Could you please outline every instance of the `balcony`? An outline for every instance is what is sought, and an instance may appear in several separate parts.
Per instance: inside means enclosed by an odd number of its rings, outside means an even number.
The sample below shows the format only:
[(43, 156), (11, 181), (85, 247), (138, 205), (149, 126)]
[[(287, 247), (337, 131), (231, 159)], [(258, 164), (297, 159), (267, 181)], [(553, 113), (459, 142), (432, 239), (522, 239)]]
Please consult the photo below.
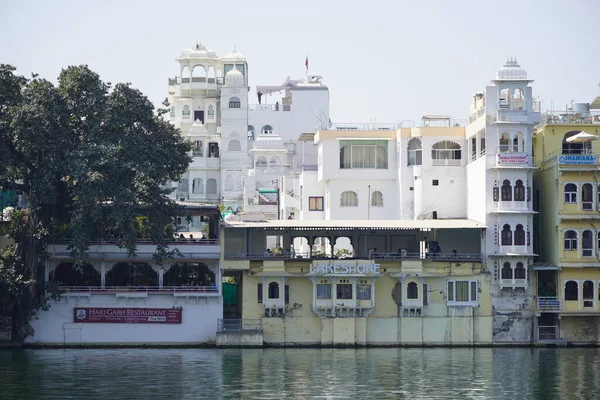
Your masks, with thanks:
[[(479, 253), (410, 253), (403, 252), (376, 252), (371, 255), (370, 259), (377, 260), (404, 260), (409, 261), (413, 260), (439, 262), (482, 262), (482, 255)], [(224, 255), (225, 259), (234, 260), (283, 260), (306, 259), (312, 260), (329, 259), (339, 259), (328, 255), (316, 252), (310, 253), (287, 252), (277, 253), (227, 253)], [(354, 260), (355, 259), (362, 259), (365, 257), (346, 257), (342, 259)]]
[(500, 279), (499, 284), (500, 287), (502, 288), (506, 287), (511, 288), (524, 288), (528, 286), (528, 284), (527, 279)]
[(60, 286), (59, 290), (65, 293), (66, 296), (73, 296), (110, 295), (115, 295), (118, 297), (146, 297), (153, 294), (171, 294), (176, 297), (195, 297), (209, 295), (219, 295), (217, 285), (211, 286), (107, 286), (103, 287), (99, 286)]
[(278, 105), (272, 104), (249, 104), (248, 106), (248, 110), (250, 111), (261, 112), (274, 112), (287, 111), (291, 111), (291, 104), (282, 104)]
[(449, 159), (445, 158), (447, 159), (432, 159), (432, 165), (435, 166), (460, 166), (461, 164), (461, 159)]
[(541, 124), (543, 125), (547, 124), (566, 125), (600, 125), (600, 115), (589, 115), (589, 112), (580, 112), (569, 110), (563, 110), (561, 111), (546, 111), (541, 117)]
[(536, 310), (539, 312), (561, 312), (561, 299), (558, 297), (536, 297)]
[(529, 248), (529, 246), (525, 245), (500, 245), (499, 247), (499, 251), (500, 253), (509, 254), (528, 254), (530, 253)]

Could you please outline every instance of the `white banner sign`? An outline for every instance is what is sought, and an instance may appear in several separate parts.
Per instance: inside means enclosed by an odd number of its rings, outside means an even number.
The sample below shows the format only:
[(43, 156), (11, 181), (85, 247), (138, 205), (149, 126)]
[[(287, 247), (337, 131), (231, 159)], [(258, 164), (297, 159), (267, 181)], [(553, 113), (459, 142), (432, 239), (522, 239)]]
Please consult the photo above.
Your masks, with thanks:
[(326, 264), (311, 264), (310, 269), (310, 274), (321, 274), (342, 275), (359, 274), (380, 275), (380, 264), (345, 263), (339, 262), (340, 263)]

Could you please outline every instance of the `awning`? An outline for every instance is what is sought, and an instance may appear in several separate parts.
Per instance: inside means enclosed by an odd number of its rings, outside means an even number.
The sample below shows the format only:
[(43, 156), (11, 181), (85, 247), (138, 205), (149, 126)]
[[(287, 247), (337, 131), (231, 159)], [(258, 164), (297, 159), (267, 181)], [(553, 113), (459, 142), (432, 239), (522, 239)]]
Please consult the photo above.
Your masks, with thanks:
[(305, 230), (414, 230), (437, 229), (485, 229), (485, 225), (475, 221), (467, 219), (447, 219), (413, 220), (303, 220), (276, 220), (244, 221), (229, 220), (221, 224), (225, 229), (238, 228), (262, 228), (268, 230), (280, 230), (284, 229)]

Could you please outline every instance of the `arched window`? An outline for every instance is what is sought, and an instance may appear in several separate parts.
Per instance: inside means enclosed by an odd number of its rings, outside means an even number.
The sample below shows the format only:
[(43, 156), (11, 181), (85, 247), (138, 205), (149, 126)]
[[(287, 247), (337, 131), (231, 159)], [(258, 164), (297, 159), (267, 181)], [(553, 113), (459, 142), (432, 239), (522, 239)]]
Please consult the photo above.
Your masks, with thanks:
[(583, 306), (586, 307), (593, 307), (594, 303), (594, 285), (593, 281), (589, 280), (587, 280), (583, 282), (582, 292), (583, 302)]
[(352, 191), (343, 191), (341, 195), (341, 204), (339, 204), (343, 207), (350, 207), (350, 206), (354, 207), (358, 206), (358, 200), (356, 192)]
[(408, 166), (417, 165), (422, 165), (422, 144), (419, 138), (412, 138), (408, 143)]
[(206, 80), (207, 73), (206, 68), (202, 65), (195, 65), (192, 69), (192, 82), (197, 82), (195, 83), (201, 82), (205, 82)]
[(268, 166), (266, 158), (263, 156), (259, 156), (256, 162), (256, 169), (265, 172)]
[(581, 190), (582, 198), (582, 210), (588, 211), (592, 211), (593, 209), (593, 187), (590, 183), (586, 183), (582, 185), (582, 192)]
[(195, 178), (194, 180), (193, 178), (192, 189), (192, 193), (197, 194), (202, 194), (204, 190), (203, 184), (203, 180), (200, 178)]
[(504, 180), (501, 189), (501, 200), (504, 201), (511, 201), (512, 199), (512, 188), (509, 180)]
[(374, 191), (371, 196), (371, 206), (374, 207), (382, 207), (383, 205), (383, 196), (381, 192), (379, 191)]
[(461, 160), (461, 146), (455, 142), (447, 141), (443, 141), (437, 143), (433, 145), (432, 150), (432, 159), (444, 159)]
[(574, 183), (569, 183), (565, 185), (564, 190), (564, 202), (567, 203), (577, 203), (577, 187)]
[(522, 262), (517, 262), (514, 273), (515, 277), (515, 279), (526, 279), (526, 271)]
[(582, 233), (582, 256), (584, 256), (589, 257), (593, 255), (593, 232), (590, 230), (584, 230)]
[(189, 185), (188, 180), (184, 178), (179, 181), (178, 190), (180, 192), (188, 192), (189, 190)]
[(407, 286), (407, 299), (418, 299), (418, 285), (414, 282), (409, 282)]
[(269, 166), (270, 170), (277, 173), (281, 165), (281, 162), (279, 158), (277, 157), (271, 157), (271, 158), (269, 162)]
[(190, 107), (188, 105), (184, 105), (183, 109), (182, 110), (182, 118), (185, 119), (189, 119), (190, 117)]
[(231, 97), (229, 100), (229, 108), (241, 108), (241, 102), (239, 98), (237, 97)]
[(247, 134), (248, 140), (254, 140), (255, 130), (255, 129), (252, 125), (248, 125)]
[(578, 300), (578, 282), (570, 280), (565, 283), (565, 300), (568, 301)]
[(564, 250), (577, 250), (578, 246), (577, 241), (577, 232), (573, 230), (568, 230), (564, 232)]
[(525, 201), (525, 188), (522, 180), (517, 180), (515, 184), (514, 191), (514, 200), (517, 201)]
[(502, 153), (508, 153), (510, 150), (510, 142), (511, 138), (509, 133), (508, 132), (504, 132), (501, 136), (499, 144), (499, 152)]
[(207, 112), (209, 119), (213, 119), (215, 114), (214, 107), (213, 105), (209, 105)]
[(228, 175), (225, 180), (225, 190), (228, 191), (232, 191), (233, 189), (233, 177), (230, 175)]
[(511, 96), (510, 93), (510, 89), (506, 88), (500, 90), (500, 93), (498, 101), (498, 105), (500, 109), (508, 109), (510, 105)]
[(521, 153), (524, 152), (524, 143), (523, 134), (519, 131), (515, 136), (513, 140), (513, 152), (517, 152)]
[(262, 127), (261, 132), (263, 134), (273, 134), (273, 130), (272, 126), (268, 125), (266, 125)]
[(514, 236), (514, 243), (515, 245), (524, 246), (526, 241), (525, 240), (525, 233), (524, 228), (522, 224), (518, 224), (515, 231)]
[(190, 81), (190, 76), (191, 76), (189, 67), (188, 66), (184, 66), (181, 70), (181, 82), (184, 83), (189, 83)]
[(513, 270), (512, 270), (510, 262), (504, 262), (501, 272), (501, 279), (513, 279)]
[(582, 143), (569, 142), (567, 139), (581, 132), (579, 131), (570, 131), (565, 134), (563, 138), (562, 147), (562, 154), (591, 154), (591, 142), (587, 141)]
[(170, 117), (174, 118), (176, 115), (176, 110), (175, 106), (172, 106), (170, 109)]
[(240, 141), (236, 139), (237, 140), (230, 140), (228, 146), (228, 151), (241, 151), (241, 145)]
[(192, 153), (193, 157), (203, 157), (203, 142), (199, 140), (197, 141), (195, 141), (192, 147)]
[(206, 189), (206, 194), (217, 194), (217, 181), (214, 179), (209, 179), (207, 180)]
[(511, 246), (513, 243), (512, 236), (512, 232), (511, 228), (509, 224), (505, 224), (501, 232), (501, 245), (504, 246)]
[(268, 286), (268, 298), (271, 299), (279, 299), (279, 284), (276, 282), (270, 282)]
[(516, 88), (513, 93), (511, 107), (511, 109), (516, 110), (522, 110), (524, 107), (524, 94), (522, 89), (518, 88)]

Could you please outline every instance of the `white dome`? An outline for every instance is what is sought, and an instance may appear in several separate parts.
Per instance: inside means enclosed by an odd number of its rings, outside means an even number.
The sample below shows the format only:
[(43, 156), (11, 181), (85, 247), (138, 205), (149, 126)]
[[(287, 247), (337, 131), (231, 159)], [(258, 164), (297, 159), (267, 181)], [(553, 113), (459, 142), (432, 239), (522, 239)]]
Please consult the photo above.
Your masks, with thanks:
[(209, 133), (204, 125), (200, 120), (196, 120), (189, 129), (188, 136), (208, 135), (207, 134)]
[(217, 57), (216, 53), (212, 50), (208, 49), (199, 42), (198, 42), (194, 48), (185, 50), (181, 53), (180, 58), (198, 59), (215, 58)]
[(516, 59), (517, 58), (509, 58), (505, 63), (502, 68), (499, 69), (497, 73), (497, 80), (527, 80), (527, 72), (525, 69), (521, 68)]
[(242, 73), (234, 66), (225, 76), (225, 84), (229, 86), (243, 86), (244, 84), (244, 77)]
[(243, 55), (243, 54), (238, 51), (234, 48), (231, 52), (225, 55), (222, 59), (225, 61), (246, 61), (246, 59)]

